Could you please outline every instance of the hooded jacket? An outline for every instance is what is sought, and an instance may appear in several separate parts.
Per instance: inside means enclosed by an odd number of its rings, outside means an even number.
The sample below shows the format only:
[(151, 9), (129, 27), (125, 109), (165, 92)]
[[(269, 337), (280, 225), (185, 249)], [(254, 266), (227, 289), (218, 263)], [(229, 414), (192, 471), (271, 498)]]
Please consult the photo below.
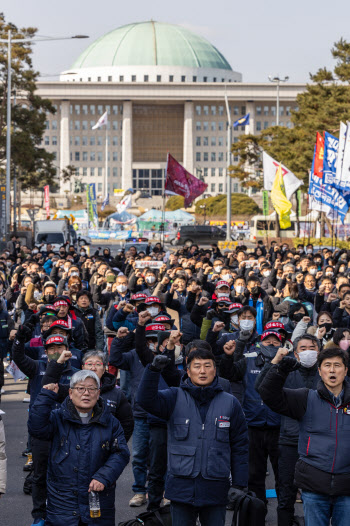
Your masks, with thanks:
[(47, 480), (47, 523), (57, 526), (78, 526), (80, 521), (91, 525), (95, 522), (90, 519), (88, 488), (92, 479), (98, 480), (106, 487), (99, 495), (101, 510), (101, 516), (97, 522), (103, 526), (113, 526), (115, 522), (115, 483), (129, 461), (129, 452), (121, 426), (117, 420), (112, 416), (100, 397), (93, 410), (93, 416), (88, 424), (83, 424), (72, 401), (67, 397), (59, 410), (52, 410), (57, 401), (57, 394), (42, 388), (30, 413), (28, 424), (30, 434), (38, 439), (52, 441), (48, 465)]

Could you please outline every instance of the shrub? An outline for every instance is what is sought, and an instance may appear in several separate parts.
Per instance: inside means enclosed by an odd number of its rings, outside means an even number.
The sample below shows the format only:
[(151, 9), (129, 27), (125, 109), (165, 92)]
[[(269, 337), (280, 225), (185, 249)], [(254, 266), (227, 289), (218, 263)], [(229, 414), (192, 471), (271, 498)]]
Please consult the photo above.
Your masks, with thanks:
[(179, 209), (184, 208), (184, 197), (182, 196), (171, 196), (167, 201), (165, 206), (165, 210), (168, 211), (174, 211)]

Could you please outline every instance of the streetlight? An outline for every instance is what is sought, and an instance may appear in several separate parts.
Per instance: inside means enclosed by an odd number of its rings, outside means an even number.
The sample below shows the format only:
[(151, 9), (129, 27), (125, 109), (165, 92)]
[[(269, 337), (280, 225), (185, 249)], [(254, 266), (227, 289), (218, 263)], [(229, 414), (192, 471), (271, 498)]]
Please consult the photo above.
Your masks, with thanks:
[(275, 76), (277, 77), (268, 76), (269, 81), (276, 84), (277, 88), (277, 98), (276, 111), (277, 115), (276, 120), (276, 125), (279, 126), (279, 91), (280, 83), (282, 82), (286, 82), (290, 79), (289, 78), (288, 76), (285, 76), (283, 80), (282, 78)]
[(227, 116), (227, 164), (228, 162), (226, 181), (227, 204), (226, 217), (227, 224), (226, 235), (226, 241), (231, 241), (231, 234), (230, 236), (231, 230), (231, 179), (228, 168), (232, 163), (232, 154), (231, 150), (232, 142), (232, 125), (229, 105), (228, 102), (227, 93), (225, 93), (225, 101)]
[[(8, 55), (7, 59), (8, 64), (7, 81), (7, 124), (6, 147), (6, 228), (5, 231), (7, 239), (10, 233), (10, 184), (11, 180), (10, 177), (11, 155), (11, 57), (12, 35), (12, 31), (8, 30), (8, 39), (0, 39), (0, 44), (7, 44), (8, 48)], [(48, 41), (57, 40), (61, 40), (89, 38), (87, 35), (75, 35), (68, 37), (50, 37), (24, 38), (14, 39), (14, 43), (27, 43)]]
[(203, 224), (207, 223), (206, 222), (206, 205), (204, 204), (202, 205), (200, 205), (200, 209), (203, 209), (204, 215), (204, 219)]

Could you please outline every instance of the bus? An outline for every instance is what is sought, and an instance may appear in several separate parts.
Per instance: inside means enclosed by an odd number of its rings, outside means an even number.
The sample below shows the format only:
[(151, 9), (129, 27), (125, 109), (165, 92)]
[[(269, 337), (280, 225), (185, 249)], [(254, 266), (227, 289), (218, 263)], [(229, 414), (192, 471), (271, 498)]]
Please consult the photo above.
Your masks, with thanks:
[[(276, 223), (276, 212), (267, 216), (263, 215), (257, 215), (252, 217), (250, 221), (250, 235), (249, 240), (255, 242), (262, 239), (265, 243), (267, 239), (277, 238)], [(315, 236), (316, 230), (318, 223), (317, 219), (318, 217), (318, 212), (312, 212), (305, 216), (299, 216), (299, 226), (306, 225), (312, 237)], [(291, 222), (291, 226), (286, 229), (281, 229), (278, 238), (285, 239), (291, 239), (297, 237), (297, 218), (295, 212), (292, 211), (290, 216)], [(299, 232), (302, 238), (305, 233), (305, 227), (303, 232)]]

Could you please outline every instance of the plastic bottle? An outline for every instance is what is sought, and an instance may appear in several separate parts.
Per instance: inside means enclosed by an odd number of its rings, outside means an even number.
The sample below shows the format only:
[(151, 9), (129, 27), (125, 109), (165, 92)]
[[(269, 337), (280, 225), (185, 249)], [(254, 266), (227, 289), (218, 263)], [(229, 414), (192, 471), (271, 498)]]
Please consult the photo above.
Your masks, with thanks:
[(98, 492), (92, 491), (89, 494), (89, 499), (90, 517), (93, 518), (97, 518), (101, 516), (100, 503)]

